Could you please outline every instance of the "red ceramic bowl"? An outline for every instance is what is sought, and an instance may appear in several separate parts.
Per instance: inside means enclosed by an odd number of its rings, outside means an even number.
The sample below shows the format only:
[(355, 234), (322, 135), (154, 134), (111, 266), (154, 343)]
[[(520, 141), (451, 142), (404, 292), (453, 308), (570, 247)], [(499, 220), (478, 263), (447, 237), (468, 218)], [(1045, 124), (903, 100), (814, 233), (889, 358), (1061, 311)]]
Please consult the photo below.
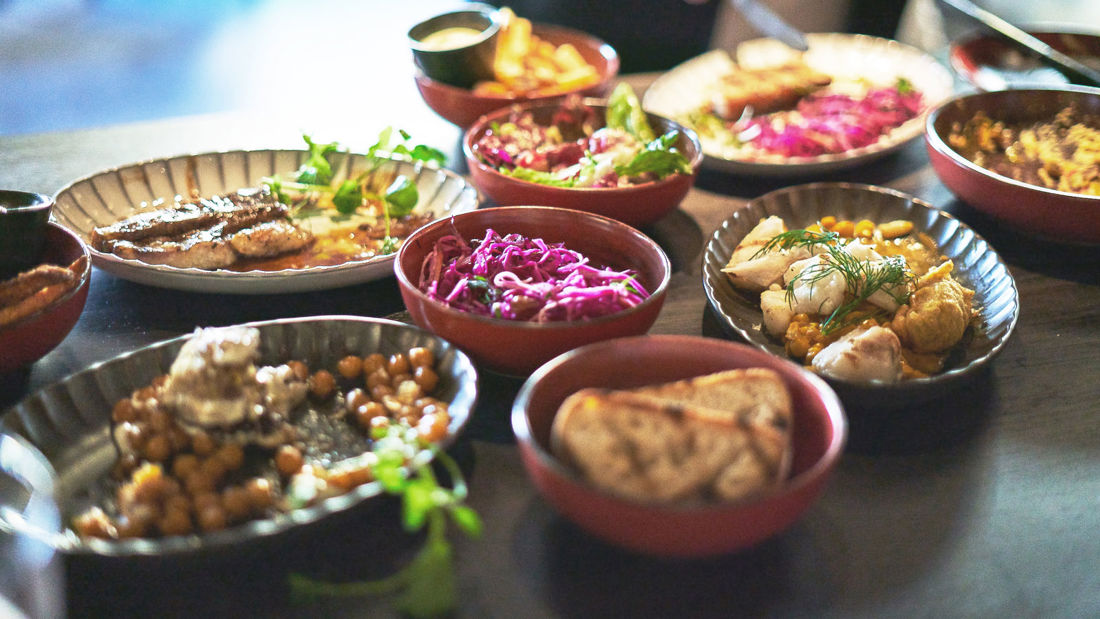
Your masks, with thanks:
[[(574, 209), (604, 215), (636, 227), (653, 223), (678, 206), (693, 185), (703, 157), (702, 149), (695, 132), (669, 119), (652, 114), (647, 114), (649, 122), (658, 136), (673, 130), (679, 131), (680, 135), (676, 146), (691, 163), (693, 174), (674, 174), (658, 181), (624, 187), (606, 188), (564, 188), (530, 182), (505, 175), (480, 160), (473, 147), (495, 123), (504, 123), (513, 112), (531, 112), (536, 123), (550, 126), (552, 114), (559, 109), (560, 101), (537, 101), (524, 103), (493, 111), (479, 119), (464, 135), (463, 149), (470, 175), (475, 186), (490, 198), (501, 205), (535, 204)], [(604, 117), (607, 109), (604, 100), (586, 99), (584, 103), (597, 111), (598, 117)]]
[(1014, 180), (988, 170), (969, 161), (950, 146), (948, 137), (953, 127), (960, 126), (980, 111), (985, 111), (991, 119), (1015, 123), (1026, 123), (1052, 120), (1057, 113), (1073, 103), (1084, 113), (1100, 114), (1100, 89), (1067, 86), (1057, 89), (1017, 89), (962, 95), (950, 99), (931, 112), (926, 123), (925, 138), (928, 153), (934, 170), (944, 184), (958, 197), (972, 206), (1024, 233), (1056, 242), (1076, 244), (1100, 244), (1100, 197), (1059, 191)]
[[(663, 250), (645, 235), (619, 222), (589, 213), (555, 208), (522, 206), (485, 209), (461, 214), (434, 222), (416, 231), (403, 243), (396, 256), (395, 273), (404, 302), (415, 323), (453, 343), (486, 368), (500, 373), (525, 376), (543, 363), (559, 354), (598, 340), (646, 333), (656, 319), (664, 302), (671, 275), (671, 265)], [(596, 264), (638, 271), (638, 281), (650, 292), (650, 297), (633, 308), (589, 321), (542, 323), (521, 322), (481, 316), (451, 308), (430, 298), (418, 289), (421, 265), (440, 237), (457, 232), (467, 239), (481, 237), (489, 227), (502, 234), (517, 233), (551, 242), (563, 242), (567, 248), (580, 252)]]
[(79, 284), (61, 298), (45, 308), (13, 324), (0, 328), (0, 373), (8, 372), (35, 362), (55, 348), (67, 335), (76, 323), (85, 305), (91, 277), (91, 269), (87, 248), (78, 237), (59, 225), (52, 222), (48, 224), (42, 259), (44, 263), (68, 266), (83, 255), (85, 261)]
[[(793, 363), (744, 345), (717, 339), (688, 336), (656, 335), (616, 339), (592, 344), (555, 358), (537, 370), (523, 385), (513, 405), (512, 423), (524, 464), (539, 492), (564, 516), (598, 538), (634, 551), (665, 556), (694, 557), (727, 553), (756, 544), (783, 531), (799, 519), (821, 493), (841, 454), (847, 437), (847, 420), (838, 397), (824, 381)], [(562, 401), (571, 394), (586, 387), (631, 388), (725, 370), (763, 366), (780, 372), (791, 393), (794, 406), (793, 462), (789, 479), (774, 491), (739, 501), (700, 507), (649, 505), (616, 497), (590, 486), (549, 451), (552, 422)]]
[(620, 62), (617, 52), (609, 45), (596, 37), (579, 31), (563, 27), (536, 24), (532, 26), (534, 35), (555, 45), (572, 44), (586, 61), (595, 67), (600, 77), (597, 82), (587, 87), (570, 91), (544, 95), (521, 96), (499, 96), (477, 95), (470, 89), (459, 88), (431, 79), (418, 69), (415, 73), (415, 80), (421, 96), (430, 108), (445, 119), (463, 128), (469, 127), (481, 116), (491, 111), (520, 101), (555, 99), (568, 94), (579, 93), (584, 95), (601, 96), (608, 93), (619, 70)]
[[(1054, 69), (1048, 68), (996, 36), (982, 34), (952, 42), (948, 56), (950, 66), (955, 73), (977, 88), (985, 91), (1002, 90), (1006, 88), (1057, 86), (1068, 83), (1066, 79)], [(1082, 33), (1031, 31), (1031, 34), (1054, 49), (1100, 69), (1100, 33)]]

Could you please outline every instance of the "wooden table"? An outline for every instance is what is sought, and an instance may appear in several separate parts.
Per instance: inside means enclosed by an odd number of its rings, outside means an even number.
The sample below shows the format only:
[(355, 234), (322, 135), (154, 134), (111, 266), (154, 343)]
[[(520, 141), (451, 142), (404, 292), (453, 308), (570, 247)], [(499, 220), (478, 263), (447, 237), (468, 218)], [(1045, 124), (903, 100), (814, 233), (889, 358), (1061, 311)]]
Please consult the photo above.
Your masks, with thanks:
[[(455, 539), (463, 617), (714, 616), (1095, 616), (1100, 613), (1100, 305), (1100, 251), (1037, 242), (1012, 233), (958, 201), (936, 180), (919, 141), (883, 161), (844, 173), (783, 181), (764, 181), (705, 172), (679, 209), (644, 231), (666, 248), (675, 270), (667, 302), (652, 332), (726, 337), (707, 306), (701, 281), (701, 252), (714, 228), (748, 200), (786, 184), (827, 179), (892, 186), (941, 206), (976, 229), (1003, 255), (1019, 287), (1022, 309), (1017, 331), (990, 370), (961, 392), (916, 408), (890, 411), (851, 411), (850, 446), (823, 498), (790, 530), (745, 552), (707, 560), (675, 561), (633, 555), (598, 542), (555, 514), (527, 480), (511, 435), (508, 411), (520, 381), (484, 373), (480, 405), (456, 454), (470, 472), (470, 503), (486, 521), (481, 540)], [(350, 616), (388, 614), (386, 603), (354, 599), (295, 607), (287, 600), (286, 574), (293, 570), (339, 581), (385, 575), (416, 551), (416, 543), (400, 531), (392, 504), (291, 536), (270, 550), (94, 571), (80, 561), (67, 561), (67, 598), (72, 615)], [(124, 281), (96, 269), (85, 313), (64, 343), (29, 370), (0, 378), (0, 406), (95, 362), (206, 325), (319, 314), (388, 315), (403, 309), (393, 278), (323, 293), (259, 296), (196, 294), (153, 288)], [(0, 138), (0, 186), (51, 193), (74, 178), (133, 160), (224, 148), (296, 146), (299, 126), (227, 115), (186, 118), (68, 133)], [(459, 132), (410, 97), (375, 115), (412, 131), (418, 140), (452, 146), (452, 161), (457, 161)], [(381, 128), (344, 124), (361, 136)], [(652, 76), (632, 76), (629, 80), (642, 88)]]

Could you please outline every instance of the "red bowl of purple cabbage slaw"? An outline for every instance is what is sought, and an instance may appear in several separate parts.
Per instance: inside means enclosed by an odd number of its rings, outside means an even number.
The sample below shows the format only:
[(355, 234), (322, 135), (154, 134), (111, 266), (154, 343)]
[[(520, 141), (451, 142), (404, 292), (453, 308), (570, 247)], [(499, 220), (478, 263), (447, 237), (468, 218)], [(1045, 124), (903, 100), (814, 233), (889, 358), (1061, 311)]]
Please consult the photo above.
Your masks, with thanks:
[[(536, 204), (585, 211), (609, 217), (636, 227), (653, 223), (677, 207), (694, 184), (703, 157), (702, 148), (694, 131), (664, 117), (646, 113), (647, 121), (658, 136), (674, 131), (680, 132), (674, 145), (690, 162), (692, 174), (676, 173), (654, 181), (613, 187), (562, 187), (531, 182), (502, 173), (479, 155), (477, 146), (495, 125), (501, 125), (514, 116), (530, 112), (538, 126), (550, 126), (555, 115), (562, 107), (562, 101), (531, 101), (499, 109), (481, 117), (466, 132), (463, 139), (463, 150), (473, 184), (488, 197), (499, 205), (517, 205)], [(589, 98), (581, 101), (601, 119), (605, 117), (607, 109), (606, 100)]]
[[(395, 260), (395, 273), (403, 299), (414, 323), (456, 344), (483, 367), (503, 374), (526, 375), (554, 356), (593, 341), (646, 333), (657, 318), (665, 298), (671, 275), (670, 260), (656, 243), (634, 228), (609, 218), (585, 212), (542, 206), (516, 206), (483, 209), (439, 220), (414, 232), (402, 245)], [(590, 289), (571, 295), (545, 318), (523, 309), (479, 308), (477, 301), (461, 300), (454, 287), (455, 278), (462, 278), (464, 273), (444, 273), (440, 279), (447, 289), (423, 291), (420, 285), (426, 259), (437, 253), (440, 243), (455, 245), (457, 238), (480, 248), (490, 230), (498, 234), (496, 244), (509, 235), (522, 235), (528, 242), (506, 248), (511, 252), (527, 251), (502, 278), (515, 287), (533, 286), (531, 269), (540, 254), (564, 269), (562, 278), (583, 276), (596, 282)], [(631, 290), (645, 294), (624, 294), (625, 299), (608, 299), (607, 284), (625, 275), (632, 282)], [(576, 253), (588, 261), (582, 267), (574, 264)], [(452, 296), (459, 302), (447, 305), (443, 297)], [(555, 251), (569, 255), (558, 258)], [(460, 251), (450, 246), (449, 253)], [(514, 280), (528, 280), (519, 285)]]

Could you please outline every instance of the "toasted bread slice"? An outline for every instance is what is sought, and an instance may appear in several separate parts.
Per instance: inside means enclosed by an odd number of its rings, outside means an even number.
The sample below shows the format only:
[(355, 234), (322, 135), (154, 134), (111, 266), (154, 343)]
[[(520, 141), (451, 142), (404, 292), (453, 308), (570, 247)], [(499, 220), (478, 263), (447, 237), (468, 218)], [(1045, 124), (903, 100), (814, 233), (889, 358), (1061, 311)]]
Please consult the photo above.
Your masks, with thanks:
[(784, 438), (768, 426), (758, 428), (745, 424), (728, 412), (690, 404), (681, 404), (634, 392), (585, 389), (567, 398), (559, 410), (552, 427), (551, 448), (564, 461), (573, 466), (592, 484), (609, 492), (639, 501), (672, 502), (699, 499), (733, 500), (770, 487), (777, 482), (777, 471), (785, 457)]
[(633, 392), (685, 406), (696, 406), (722, 412), (727, 420), (751, 428), (759, 440), (753, 446), (762, 451), (766, 461), (778, 463), (773, 472), (777, 481), (782, 481), (789, 474), (791, 454), (790, 443), (793, 426), (793, 414), (790, 394), (778, 372), (765, 368), (746, 368), (729, 370), (683, 380), (640, 388)]

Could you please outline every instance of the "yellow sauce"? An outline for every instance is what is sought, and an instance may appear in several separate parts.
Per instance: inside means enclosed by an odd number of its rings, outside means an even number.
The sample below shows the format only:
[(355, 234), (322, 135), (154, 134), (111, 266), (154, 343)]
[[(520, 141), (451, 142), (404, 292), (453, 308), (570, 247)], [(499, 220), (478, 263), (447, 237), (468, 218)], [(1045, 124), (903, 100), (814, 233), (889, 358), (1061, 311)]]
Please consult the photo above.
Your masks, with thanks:
[(424, 48), (436, 51), (459, 48), (474, 43), (480, 38), (482, 31), (467, 27), (450, 27), (432, 33), (423, 38), (420, 42)]

